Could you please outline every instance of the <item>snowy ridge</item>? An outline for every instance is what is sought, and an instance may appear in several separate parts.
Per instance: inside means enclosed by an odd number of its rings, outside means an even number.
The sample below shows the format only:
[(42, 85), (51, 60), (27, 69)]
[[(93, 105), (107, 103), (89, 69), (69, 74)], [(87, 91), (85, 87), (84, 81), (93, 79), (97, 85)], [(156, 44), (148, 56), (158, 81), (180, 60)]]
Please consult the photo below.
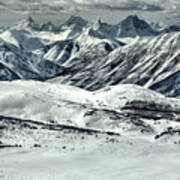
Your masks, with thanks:
[[(152, 122), (158, 119), (161, 122), (166, 120), (170, 123), (179, 119), (180, 111), (180, 101), (176, 99), (169, 99), (155, 92), (135, 85), (121, 85), (113, 87), (109, 87), (95, 92), (90, 92), (66, 85), (58, 85), (46, 83), (42, 83), (35, 81), (16, 81), (12, 82), (1, 82), (1, 89), (0, 106), (1, 116), (15, 118), (26, 119), (41, 123), (49, 123), (69, 125), (80, 127), (96, 129), (107, 131), (117, 132), (121, 134), (128, 134), (133, 128), (137, 129), (133, 132), (136, 134), (141, 128), (148, 132), (154, 132), (154, 126), (151, 127), (148, 121)], [(135, 116), (134, 111), (137, 107), (139, 108), (137, 116), (139, 119), (139, 128), (131, 117)], [(144, 115), (154, 112), (156, 113), (149, 117)], [(152, 103), (154, 103), (154, 106), (152, 110)]]

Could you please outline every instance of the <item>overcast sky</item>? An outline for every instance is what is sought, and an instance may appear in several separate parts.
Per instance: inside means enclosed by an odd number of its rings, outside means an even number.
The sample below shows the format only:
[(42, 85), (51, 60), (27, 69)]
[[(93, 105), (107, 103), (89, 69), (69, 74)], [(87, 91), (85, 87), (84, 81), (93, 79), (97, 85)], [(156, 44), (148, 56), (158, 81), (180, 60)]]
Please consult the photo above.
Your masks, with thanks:
[(71, 15), (79, 15), (83, 16), (87, 19), (93, 19), (99, 16), (99, 17), (103, 18), (108, 21), (112, 21), (112, 23), (116, 23), (120, 19), (128, 14), (139, 14), (151, 18), (151, 15), (155, 20), (157, 17), (166, 21), (171, 20), (179, 20), (180, 0), (5, 0), (0, 0), (0, 24), (12, 23), (17, 20), (21, 19), (30, 15), (36, 18), (35, 19), (44, 21), (49, 20), (60, 22), (67, 18)]

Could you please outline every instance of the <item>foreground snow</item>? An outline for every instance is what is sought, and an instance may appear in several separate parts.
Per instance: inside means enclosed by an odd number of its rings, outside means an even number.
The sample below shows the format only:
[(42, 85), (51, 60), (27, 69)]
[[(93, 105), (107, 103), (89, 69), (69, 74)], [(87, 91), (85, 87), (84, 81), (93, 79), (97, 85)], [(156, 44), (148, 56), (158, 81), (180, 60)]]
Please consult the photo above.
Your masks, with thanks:
[(61, 152), (57, 150), (47, 149), (15, 150), (17, 149), (0, 151), (0, 178), (4, 180), (42, 180), (40, 179), (49, 180), (81, 180), (79, 179), (96, 180), (102, 179), (105, 180), (114, 180), (125, 179), (132, 180), (136, 179), (141, 180), (167, 180), (171, 179), (176, 180), (180, 179), (179, 170), (180, 163), (179, 158), (179, 146), (175, 145), (162, 145), (154, 144), (144, 140), (125, 139), (121, 138), (121, 141), (117, 144), (109, 143), (111, 144), (102, 145), (102, 147), (90, 148), (86, 151), (84, 150), (73, 152)]
[(121, 179), (160, 180), (167, 180), (171, 179), (176, 180), (180, 179), (179, 170), (180, 161), (179, 163), (180, 125), (179, 120), (180, 100), (166, 97), (160, 94), (145, 88), (135, 85), (127, 84), (107, 87), (97, 91), (91, 92), (75, 87), (65, 85), (34, 81), (19, 81), (9, 82), (0, 82), (0, 179), (7, 180), (72, 180), (79, 180), (83, 179), (92, 180), (108, 179), (117, 180)]

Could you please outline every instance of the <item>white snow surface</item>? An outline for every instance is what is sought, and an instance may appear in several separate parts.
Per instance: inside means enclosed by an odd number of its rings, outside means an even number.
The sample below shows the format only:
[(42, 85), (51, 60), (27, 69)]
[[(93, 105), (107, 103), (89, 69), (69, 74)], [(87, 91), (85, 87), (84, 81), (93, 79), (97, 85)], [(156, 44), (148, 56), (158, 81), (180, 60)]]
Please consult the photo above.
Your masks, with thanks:
[[(135, 101), (141, 101), (146, 103), (150, 102), (154, 102), (160, 106), (169, 106), (171, 111), (178, 111), (180, 108), (180, 100), (171, 98), (167, 98), (160, 94), (145, 88), (136, 85), (124, 84), (116, 86), (112, 86), (96, 91), (92, 92), (80, 89), (76, 87), (65, 85), (58, 84), (54, 84), (36, 81), (27, 81), (17, 80), (19, 81), (5, 82), (0, 82), (0, 115), (3, 116), (12, 117), (29, 120), (38, 121), (46, 123), (53, 121), (59, 124), (63, 124), (74, 125), (80, 127), (92, 127), (96, 129), (110, 130), (119, 132), (123, 131), (122, 125), (118, 125), (120, 121), (115, 121), (111, 119), (112, 113), (121, 113), (121, 108), (123, 108), (127, 103)], [(157, 111), (162, 111), (161, 109), (157, 109)], [(128, 127), (125, 122), (125, 127)]]
[(87, 103), (90, 97), (90, 93), (75, 87), (67, 86), (69, 85), (56, 85), (47, 83), (43, 83), (36, 81), (17, 81), (13, 82), (0, 82), (1, 86), (0, 109), (2, 115), (10, 116), (25, 119), (48, 121), (53, 120), (58, 121), (62, 121), (65, 119), (72, 119), (73, 114), (76, 114), (76, 109), (70, 108), (63, 106), (66, 102), (75, 103), (79, 103), (83, 104)]
[[(160, 103), (163, 107), (166, 104), (170, 105), (176, 110), (180, 104), (180, 100), (168, 98), (160, 94), (145, 88), (130, 84), (106, 87), (98, 91), (91, 92), (75, 87), (65, 85), (34, 81), (20, 81), (0, 82), (0, 115), (7, 118), (10, 117), (7, 128), (0, 130), (0, 142), (5, 145), (17, 146), (13, 147), (0, 148), (0, 179), (5, 180), (74, 180), (86, 179), (89, 180), (110, 179), (114, 180), (125, 179), (131, 180), (135, 179), (146, 180), (166, 180), (170, 179), (177, 180), (180, 178), (179, 173), (179, 145), (180, 139), (178, 134), (172, 135), (168, 134), (155, 141), (155, 135), (164, 132), (170, 127), (177, 131), (180, 126), (179, 122), (163, 119), (156, 121), (152, 119), (142, 121), (142, 127), (135, 124), (129, 118), (123, 119), (112, 115), (121, 113), (120, 108), (124, 107), (126, 103), (130, 101), (139, 100), (147, 102), (151, 101)], [(26, 125), (27, 120), (37, 123), (39, 122), (51, 124), (55, 126), (61, 124), (84, 128), (100, 130), (100, 132), (104, 132), (108, 131), (121, 133), (121, 136), (98, 133), (85, 133), (80, 130), (66, 129), (53, 130), (41, 128), (41, 125), (31, 126), (31, 123)], [(1, 116), (2, 126), (6, 125)], [(21, 121), (13, 120), (13, 118), (21, 118)], [(141, 130), (147, 130), (147, 133), (142, 133)]]
[(91, 147), (86, 151), (66, 152), (62, 152), (59, 150), (44, 149), (14, 150), (0, 150), (0, 176), (2, 180), (42, 180), (40, 179), (48, 180), (78, 180), (82, 179), (93, 180), (101, 180), (99, 179), (107, 180), (111, 179), (114, 180), (125, 179), (132, 180), (136, 179), (143, 180), (167, 180), (171, 179), (176, 180), (180, 179), (179, 170), (179, 146), (171, 145), (157, 145), (144, 140), (123, 139), (117, 144), (110, 143), (100, 148), (96, 147), (95, 148)]

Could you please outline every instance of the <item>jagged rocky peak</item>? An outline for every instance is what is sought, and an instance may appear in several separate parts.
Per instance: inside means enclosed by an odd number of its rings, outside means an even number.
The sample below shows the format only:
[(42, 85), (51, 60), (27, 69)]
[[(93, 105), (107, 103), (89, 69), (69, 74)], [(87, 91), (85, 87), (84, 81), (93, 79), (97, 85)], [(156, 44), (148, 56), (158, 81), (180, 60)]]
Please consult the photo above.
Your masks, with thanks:
[(85, 26), (89, 23), (88, 22), (79, 16), (76, 16), (72, 15), (66, 22), (65, 24), (68, 25), (75, 25), (73, 24), (81, 26)]
[(60, 27), (55, 25), (50, 21), (49, 22), (42, 24), (40, 28), (41, 31), (51, 31), (55, 32), (60, 31)]
[(98, 18), (96, 22), (97, 25), (102, 25), (103, 23), (102, 19), (100, 18)]
[(100, 37), (98, 38), (105, 37), (103, 38), (108, 37), (112, 38), (117, 37), (118, 32), (119, 28), (117, 25), (115, 25), (109, 24), (105, 22), (100, 18), (99, 17), (93, 25), (92, 24), (91, 31), (96, 31), (93, 33), (96, 33), (96, 36)]
[(22, 26), (32, 27), (32, 28), (36, 26), (37, 26), (34, 20), (31, 16), (28, 16), (25, 20), (21, 21), (23, 22), (19, 24)]
[(88, 23), (89, 22), (85, 20), (79, 16), (74, 16), (74, 15), (72, 16), (64, 23), (60, 26), (61, 30), (64, 31), (68, 30), (68, 31), (70, 30), (71, 31), (68, 36), (69, 39), (71, 36), (71, 38), (82, 32), (83, 29), (87, 27)]
[(36, 23), (34, 19), (30, 16), (29, 16), (23, 20), (19, 22), (18, 23), (16, 27), (15, 25), (15, 28), (19, 28), (22, 29), (26, 28), (30, 28), (34, 30), (40, 30), (40, 25)]
[(93, 27), (94, 30), (98, 30), (101, 26), (102, 25), (102, 21), (99, 17), (95, 22), (92, 27)]
[(60, 29), (59, 27), (55, 25), (50, 21), (46, 23), (42, 23), (40, 24), (36, 23), (34, 19), (30, 16), (28, 17), (24, 20), (19, 23), (18, 26), (18, 27), (23, 28), (31, 28), (32, 30), (39, 31), (50, 31), (55, 32), (59, 30)]
[(30, 15), (27, 19), (28, 26), (29, 25), (34, 25), (35, 23), (35, 22), (31, 16)]
[(137, 36), (137, 35), (141, 36), (156, 35), (158, 34), (158, 32), (152, 29), (150, 25), (145, 21), (142, 19), (141, 19), (136, 15), (130, 15), (119, 24), (121, 27), (121, 36)]
[(141, 19), (136, 15), (131, 15), (129, 16), (124, 20), (121, 22), (121, 25), (124, 26), (134, 26), (136, 28), (143, 29), (150, 28), (150, 25), (145, 21)]
[(109, 25), (110, 24), (108, 24), (105, 22), (100, 18), (98, 18), (95, 22), (93, 26), (95, 28), (93, 29), (98, 29), (103, 28)]
[(102, 24), (102, 21), (100, 17), (98, 20), (99, 25), (100, 24)]

